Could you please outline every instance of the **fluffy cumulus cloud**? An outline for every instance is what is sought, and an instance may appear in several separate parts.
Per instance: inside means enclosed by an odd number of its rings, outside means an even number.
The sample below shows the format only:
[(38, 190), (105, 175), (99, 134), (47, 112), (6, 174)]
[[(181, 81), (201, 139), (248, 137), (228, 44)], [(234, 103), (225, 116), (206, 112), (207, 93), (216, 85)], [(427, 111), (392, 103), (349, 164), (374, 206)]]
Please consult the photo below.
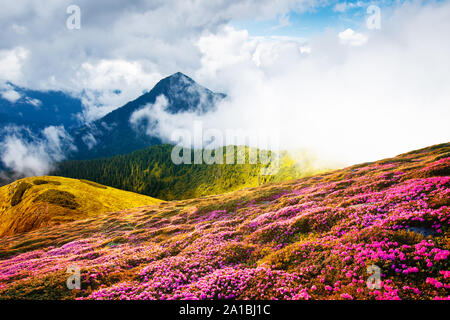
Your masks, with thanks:
[(20, 99), (21, 97), (20, 93), (12, 89), (5, 89), (7, 90), (0, 91), (0, 95), (5, 99), (13, 103)]
[(359, 46), (364, 44), (367, 42), (368, 38), (367, 36), (361, 33), (356, 32), (349, 28), (344, 31), (340, 32), (338, 35), (341, 41), (341, 43), (347, 44), (355, 46)]
[(79, 84), (80, 88), (86, 88), (80, 96), (84, 105), (89, 106), (83, 113), (83, 119), (88, 122), (99, 118), (110, 112), (116, 108), (137, 97), (154, 86), (161, 77), (160, 73), (149, 73), (145, 72), (141, 64), (137, 62), (129, 61), (122, 59), (116, 59), (112, 60), (101, 60), (95, 63), (84, 62), (76, 74), (76, 78), (80, 79)]
[(22, 77), (22, 66), (26, 61), (29, 55), (29, 51), (22, 47), (18, 46), (10, 49), (4, 49), (0, 50), (0, 80), (14, 81), (19, 81)]
[[(82, 0), (74, 2), (70, 0), (48, 0), (44, 4), (31, 0), (21, 0), (3, 2), (0, 17), (0, 28), (5, 31), (0, 34), (0, 42), (5, 49), (0, 51), (0, 74), (16, 84), (35, 89), (61, 89), (83, 98), (87, 108), (84, 116), (87, 121), (100, 117), (143, 91), (148, 90), (163, 76), (179, 71), (191, 74), (200, 67), (201, 54), (196, 43), (204, 32), (215, 32), (233, 19), (271, 18), (292, 10), (304, 10), (314, 5), (316, 0), (282, 0), (274, 2), (269, 0), (220, 1), (144, 0), (133, 1), (103, 0), (94, 1)], [(66, 29), (67, 7), (73, 4), (79, 5), (81, 12), (81, 29)]]
[(202, 121), (204, 128), (215, 128), (220, 130), (244, 128), (254, 132), (272, 130), (278, 133), (281, 148), (306, 148), (315, 151), (324, 157), (333, 158), (345, 163), (352, 163), (375, 160), (429, 145), (448, 141), (450, 133), (447, 123), (450, 115), (450, 62), (447, 58), (450, 54), (450, 44), (442, 38), (450, 31), (450, 3), (433, 3), (424, 6), (410, 3), (405, 3), (384, 17), (381, 30), (362, 29), (361, 34), (351, 30), (332, 30), (306, 40), (291, 38), (252, 38), (247, 31), (224, 27), (219, 32), (206, 34), (197, 42), (202, 55), (200, 68), (195, 72), (195, 78), (214, 89), (228, 92), (228, 97), (219, 107), (218, 112), (200, 117), (191, 114), (179, 115), (159, 115), (166, 118), (165, 123), (174, 125), (161, 131), (168, 139), (170, 132), (180, 127), (194, 130), (193, 122)]
[[(315, 4), (315, 0), (281, 0), (276, 2), (264, 0), (224, 1), (139, 0), (135, 1), (101, 0), (97, 1), (81, 0), (74, 2), (70, 0), (48, 0), (44, 4), (31, 0), (3, 1), (0, 16), (0, 27), (4, 32), (0, 32), (0, 95), (12, 102), (22, 99), (36, 107), (40, 106), (39, 101), (28, 100), (12, 89), (8, 82), (31, 89), (44, 90), (62, 90), (82, 99), (85, 109), (81, 116), (84, 121), (89, 122), (102, 116), (152, 88), (162, 77), (178, 71), (193, 75), (201, 66), (202, 53), (196, 44), (205, 32), (215, 33), (233, 19), (270, 18), (283, 14), (292, 9), (301, 11)], [(49, 132), (33, 133), (26, 129), (17, 130), (2, 128), (2, 161), (9, 169), (26, 174), (39, 174), (47, 171), (52, 162), (60, 158), (56, 142)], [(81, 28), (71, 30), (66, 27), (67, 9), (73, 3), (81, 8)], [(97, 145), (94, 135), (87, 135), (82, 139), (91, 149)], [(32, 136), (31, 140), (23, 137)]]

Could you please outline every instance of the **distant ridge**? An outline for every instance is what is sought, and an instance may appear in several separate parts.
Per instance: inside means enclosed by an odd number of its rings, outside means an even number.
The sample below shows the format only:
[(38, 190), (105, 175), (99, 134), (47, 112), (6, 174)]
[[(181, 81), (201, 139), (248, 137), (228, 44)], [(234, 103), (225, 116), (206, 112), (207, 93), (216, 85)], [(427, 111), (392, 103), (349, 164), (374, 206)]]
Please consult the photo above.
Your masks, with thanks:
[(80, 99), (71, 96), (61, 91), (50, 90), (48, 91), (40, 91), (27, 89), (8, 83), (9, 89), (17, 94), (20, 97), (14, 102), (6, 99), (0, 95), (0, 125), (11, 124), (33, 126), (31, 127), (44, 128), (45, 126), (56, 125), (54, 126), (63, 125), (67, 129), (77, 127), (81, 125), (78, 115), (82, 114), (83, 107)]
[(162, 95), (167, 99), (168, 103), (166, 111), (172, 114), (188, 111), (197, 112), (201, 114), (214, 110), (217, 102), (225, 98), (225, 94), (219, 93), (215, 93), (208, 89), (198, 84), (192, 79), (180, 72), (174, 74), (159, 81), (153, 89), (121, 107), (90, 124), (74, 130), (70, 133), (75, 137), (75, 143), (79, 151), (71, 157), (77, 159), (89, 159), (114, 156), (120, 154), (125, 154), (154, 145), (163, 143), (158, 136), (149, 136), (142, 132), (135, 132), (129, 122), (132, 113), (149, 104), (154, 104), (157, 98)]

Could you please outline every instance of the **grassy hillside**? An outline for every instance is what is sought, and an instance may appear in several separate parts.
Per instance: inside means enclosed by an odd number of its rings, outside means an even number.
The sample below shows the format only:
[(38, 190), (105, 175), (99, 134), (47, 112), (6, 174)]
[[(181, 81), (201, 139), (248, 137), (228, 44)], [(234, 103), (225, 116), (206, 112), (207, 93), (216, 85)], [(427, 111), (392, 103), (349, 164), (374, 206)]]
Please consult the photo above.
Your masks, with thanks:
[[(449, 227), (450, 209), (450, 143), (411, 152), (394, 158), (350, 167), (289, 182), (275, 183), (225, 194), (181, 201), (164, 202), (150, 206), (90, 218), (0, 239), (0, 298), (67, 299), (370, 299), (449, 299), (450, 277), (449, 261), (450, 249)], [(81, 290), (70, 290), (66, 288), (67, 267), (76, 264), (81, 270)], [(370, 276), (366, 268), (375, 265), (381, 270), (379, 288), (369, 288), (366, 284)]]
[[(314, 174), (326, 170), (316, 166), (311, 156), (306, 153), (299, 155), (300, 161), (295, 161), (286, 153), (282, 153), (278, 172), (274, 175), (261, 175), (261, 169), (268, 166), (260, 163), (254, 164), (249, 164), (249, 148), (245, 148), (246, 164), (185, 164), (175, 165), (171, 159), (172, 145), (158, 145), (126, 155), (117, 156), (112, 158), (80, 161), (67, 161), (60, 164), (58, 169), (52, 174), (66, 177), (86, 179), (114, 187), (147, 195), (166, 200), (186, 199), (227, 192), (260, 185), (270, 182), (284, 181)], [(235, 160), (239, 149), (235, 148)], [(226, 155), (222, 148), (216, 149), (218, 150)], [(189, 150), (194, 160), (193, 151)]]
[(159, 200), (145, 196), (108, 187), (85, 180), (77, 180), (59, 177), (45, 176), (39, 177), (25, 178), (0, 188), (0, 236), (11, 235), (37, 229), (43, 227), (92, 217), (109, 212), (147, 205), (159, 202)]

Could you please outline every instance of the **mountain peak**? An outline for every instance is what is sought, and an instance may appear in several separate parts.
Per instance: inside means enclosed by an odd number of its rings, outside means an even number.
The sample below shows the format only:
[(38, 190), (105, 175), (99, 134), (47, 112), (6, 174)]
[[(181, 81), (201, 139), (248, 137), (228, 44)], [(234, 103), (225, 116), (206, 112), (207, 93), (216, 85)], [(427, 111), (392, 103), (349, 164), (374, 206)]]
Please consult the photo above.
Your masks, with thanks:
[(165, 78), (161, 79), (158, 83), (167, 83), (171, 85), (174, 85), (178, 83), (193, 84), (197, 84), (193, 79), (186, 75), (181, 72), (177, 72)]
[[(109, 156), (126, 153), (153, 145), (162, 143), (159, 136), (146, 136), (140, 128), (132, 127), (129, 120), (134, 112), (148, 105), (154, 104), (157, 98), (162, 95), (167, 99), (168, 105), (164, 111), (173, 114), (185, 112), (194, 112), (201, 114), (215, 110), (216, 104), (226, 96), (225, 94), (212, 92), (212, 91), (200, 85), (188, 76), (180, 72), (177, 72), (159, 81), (153, 89), (134, 100), (115, 110), (98, 120), (88, 126), (77, 129), (75, 134), (78, 153), (75, 157), (80, 158), (91, 158)], [(149, 124), (144, 121), (145, 126)], [(160, 120), (155, 118), (156, 121)]]
[(224, 98), (225, 94), (215, 93), (200, 85), (188, 76), (180, 72), (177, 72), (159, 81), (155, 86), (147, 95), (151, 95), (153, 101), (158, 95), (163, 95), (169, 100), (169, 105), (167, 111), (171, 113), (175, 113), (187, 111), (195, 111), (202, 113), (212, 110), (218, 100)]
[(171, 78), (186, 78), (193, 81), (190, 77), (181, 72), (177, 72), (168, 77)]
[(161, 86), (170, 87), (180, 87), (180, 89), (182, 89), (191, 86), (202, 87), (193, 80), (193, 79), (186, 75), (180, 72), (178, 72), (160, 80), (156, 85), (153, 90)]

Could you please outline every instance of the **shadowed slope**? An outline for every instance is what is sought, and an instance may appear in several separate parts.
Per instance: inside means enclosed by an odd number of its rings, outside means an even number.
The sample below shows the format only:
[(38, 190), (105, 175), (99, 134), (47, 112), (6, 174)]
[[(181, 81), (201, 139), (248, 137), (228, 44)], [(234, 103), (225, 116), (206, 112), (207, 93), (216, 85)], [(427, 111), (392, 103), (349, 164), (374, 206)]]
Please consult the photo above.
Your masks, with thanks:
[[(154, 145), (163, 143), (160, 136), (150, 136), (146, 134), (146, 128), (152, 124), (145, 121), (138, 127), (133, 127), (130, 122), (130, 118), (134, 112), (146, 106), (154, 104), (159, 96), (164, 96), (168, 102), (166, 112), (173, 114), (184, 112), (196, 112), (200, 114), (215, 110), (217, 102), (225, 98), (224, 94), (213, 92), (206, 88), (201, 86), (189, 77), (179, 72), (159, 81), (150, 91), (99, 119), (87, 125), (72, 131), (78, 151), (72, 158), (77, 159), (89, 159), (114, 156), (120, 154), (125, 154)], [(152, 122), (158, 121), (155, 117)]]

